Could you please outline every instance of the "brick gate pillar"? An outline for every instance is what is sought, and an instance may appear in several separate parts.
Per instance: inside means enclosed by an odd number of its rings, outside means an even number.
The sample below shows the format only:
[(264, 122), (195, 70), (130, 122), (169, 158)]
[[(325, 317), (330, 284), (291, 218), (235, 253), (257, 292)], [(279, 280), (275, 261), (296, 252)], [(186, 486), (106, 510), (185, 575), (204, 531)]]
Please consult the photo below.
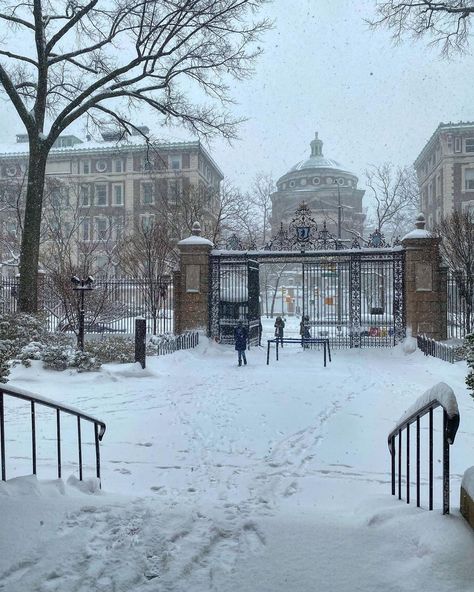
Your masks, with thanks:
[(193, 226), (192, 235), (178, 243), (179, 253), (179, 270), (174, 273), (174, 330), (176, 334), (189, 330), (202, 330), (207, 332), (208, 324), (209, 265), (210, 252), (214, 246), (212, 242), (201, 236), (201, 226), (196, 222)]
[(425, 218), (421, 213), (417, 218), (415, 229), (407, 234), (402, 240), (402, 244), (405, 249), (405, 287), (406, 309), (406, 326), (411, 329), (413, 336), (424, 334), (437, 340), (447, 339), (447, 271), (442, 262), (439, 246), (441, 239), (433, 236), (425, 228)]

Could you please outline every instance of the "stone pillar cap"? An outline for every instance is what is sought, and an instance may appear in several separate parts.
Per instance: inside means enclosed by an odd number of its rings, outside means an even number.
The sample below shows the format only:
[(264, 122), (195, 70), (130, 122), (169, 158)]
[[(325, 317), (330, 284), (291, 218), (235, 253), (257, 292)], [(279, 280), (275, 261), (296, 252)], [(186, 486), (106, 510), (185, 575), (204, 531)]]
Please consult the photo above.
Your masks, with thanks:
[(215, 247), (213, 243), (207, 239), (201, 236), (201, 228), (200, 224), (197, 220), (193, 225), (192, 229), (192, 233), (189, 237), (178, 242), (178, 246), (187, 245), (206, 245), (212, 248)]
[(402, 238), (402, 242), (408, 239), (425, 239), (429, 238), (430, 239), (434, 238), (430, 232), (425, 229), (426, 222), (423, 213), (419, 213), (416, 219), (415, 224), (416, 228), (408, 233)]

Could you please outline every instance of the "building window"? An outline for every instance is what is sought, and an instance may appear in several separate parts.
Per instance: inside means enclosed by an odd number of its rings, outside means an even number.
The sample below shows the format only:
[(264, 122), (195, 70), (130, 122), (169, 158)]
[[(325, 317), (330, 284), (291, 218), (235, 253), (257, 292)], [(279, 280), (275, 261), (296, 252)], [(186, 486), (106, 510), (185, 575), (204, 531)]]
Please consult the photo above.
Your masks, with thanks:
[(107, 238), (108, 232), (108, 228), (107, 219), (105, 218), (96, 218), (96, 232), (97, 240), (100, 241), (105, 241)]
[(11, 165), (6, 168), (6, 175), (12, 177), (16, 175), (17, 173), (17, 168), (15, 165)]
[(290, 188), (296, 187), (295, 186), (295, 181), (293, 180), (292, 179), (289, 183)]
[(474, 201), (470, 201), (468, 202), (464, 202), (462, 205), (462, 209), (463, 213), (467, 213), (473, 215), (474, 215)]
[(312, 181), (313, 185), (319, 185), (320, 183), (320, 178), (318, 177), (314, 177)]
[(155, 218), (154, 214), (144, 214), (140, 216), (140, 220), (141, 228), (146, 231), (151, 229), (154, 224), (154, 218)]
[(142, 204), (145, 205), (151, 205), (154, 203), (154, 199), (153, 184), (151, 183), (144, 183), (141, 185), (142, 195)]
[(124, 233), (124, 219), (121, 217), (116, 217), (115, 220), (114, 226), (115, 230), (115, 240), (118, 241), (122, 240)]
[(82, 206), (87, 207), (91, 205), (92, 205), (91, 200), (90, 190), (90, 186), (86, 185), (82, 185), (80, 189), (80, 202)]
[(180, 170), (181, 168), (181, 158), (178, 156), (174, 156), (176, 157), (171, 157), (171, 168), (174, 170)]
[(327, 177), (326, 179), (326, 183), (328, 184), (332, 184), (333, 182), (333, 178), (331, 177)]
[(91, 232), (90, 221), (88, 218), (84, 218), (82, 222), (82, 240), (85, 241), (90, 241), (91, 239)]
[(174, 180), (170, 180), (168, 183), (168, 201), (171, 203), (177, 203), (181, 194), (181, 181), (180, 179), (176, 179)]
[(98, 160), (95, 165), (96, 171), (102, 173), (106, 171), (107, 169), (107, 162), (104, 160)]
[(474, 152), (474, 138), (469, 138), (465, 140), (465, 151), (470, 153)]
[(467, 192), (468, 191), (474, 190), (474, 169), (464, 169), (464, 188)]
[(107, 185), (103, 184), (99, 184), (95, 185), (95, 205), (98, 206), (106, 206), (107, 204)]
[(119, 159), (114, 161), (114, 171), (118, 173), (123, 172), (123, 161)]
[(81, 162), (82, 173), (85, 174), (89, 174), (91, 171), (90, 162), (89, 160), (85, 160)]
[(122, 184), (114, 184), (113, 187), (113, 204), (116, 206), (122, 206), (124, 202), (123, 195), (123, 188)]

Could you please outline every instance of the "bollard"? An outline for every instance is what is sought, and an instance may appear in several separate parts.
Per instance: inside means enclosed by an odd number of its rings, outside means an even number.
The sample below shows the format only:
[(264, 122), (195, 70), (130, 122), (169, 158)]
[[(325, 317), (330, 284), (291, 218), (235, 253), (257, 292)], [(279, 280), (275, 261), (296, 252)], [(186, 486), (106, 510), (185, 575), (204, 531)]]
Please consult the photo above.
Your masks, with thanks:
[(143, 318), (135, 318), (135, 362), (139, 362), (144, 370), (146, 364), (146, 320)]

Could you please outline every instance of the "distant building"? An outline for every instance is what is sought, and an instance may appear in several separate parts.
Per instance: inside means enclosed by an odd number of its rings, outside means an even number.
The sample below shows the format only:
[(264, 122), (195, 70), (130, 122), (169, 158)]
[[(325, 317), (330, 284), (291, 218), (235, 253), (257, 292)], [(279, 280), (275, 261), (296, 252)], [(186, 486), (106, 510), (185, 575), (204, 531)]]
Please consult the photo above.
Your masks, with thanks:
[(456, 124), (451, 123), (445, 124), (441, 122), (416, 159), (414, 164), (418, 179), (421, 197), (421, 209), (425, 216), (428, 229), (432, 229), (442, 218), (450, 214), (453, 210), (464, 211), (469, 210), (474, 211), (474, 122), (460, 122)]
[(341, 205), (341, 238), (349, 238), (353, 236), (353, 232), (362, 234), (365, 216), (362, 210), (362, 201), (365, 191), (357, 188), (358, 180), (357, 176), (335, 160), (324, 157), (322, 150), (323, 143), (316, 132), (314, 140), (310, 143), (311, 151), (309, 158), (305, 159), (294, 166), (277, 181), (277, 191), (272, 194), (272, 233), (276, 234), (282, 222), (286, 225), (290, 222), (296, 210), (303, 200), (310, 208), (319, 228), (326, 222), (328, 230), (337, 236), (338, 228), (338, 210)]
[[(103, 132), (103, 142), (84, 141), (72, 135), (61, 136), (50, 152), (46, 168), (48, 195), (45, 206), (62, 215), (50, 217), (50, 224), (61, 226), (61, 231), (75, 233), (74, 259), (77, 263), (93, 249), (98, 269), (108, 261), (114, 246), (122, 237), (132, 233), (137, 224), (150, 225), (155, 219), (170, 216), (170, 212), (179, 207), (182, 200), (192, 192), (207, 196), (200, 201), (206, 205), (202, 210), (201, 226), (205, 235), (212, 228), (217, 207), (220, 183), (223, 179), (223, 173), (200, 142), (160, 143), (148, 147), (140, 136), (131, 136), (124, 140), (111, 133)], [(10, 261), (8, 268), (12, 274), (12, 253), (18, 250), (15, 240), (18, 234), (19, 212), (24, 205), (25, 184), (28, 158), (27, 136), (19, 133), (16, 144), (0, 147), (0, 263)], [(46, 233), (56, 229), (44, 227)]]

